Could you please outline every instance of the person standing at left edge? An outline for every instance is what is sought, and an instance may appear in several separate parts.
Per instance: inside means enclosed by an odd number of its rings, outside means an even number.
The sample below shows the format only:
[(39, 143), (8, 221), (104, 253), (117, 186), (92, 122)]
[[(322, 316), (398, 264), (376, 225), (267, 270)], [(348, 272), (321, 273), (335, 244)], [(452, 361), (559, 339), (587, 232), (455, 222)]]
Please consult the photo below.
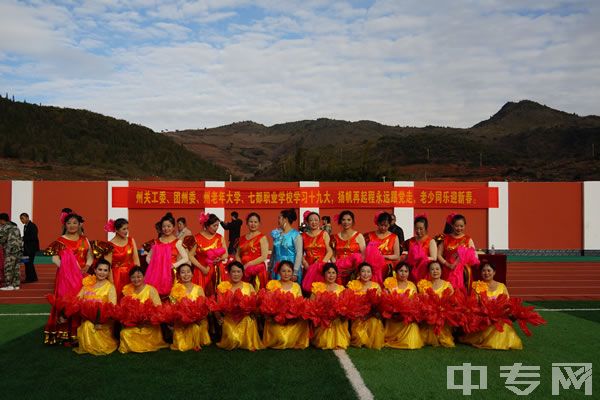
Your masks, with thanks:
[(4, 250), (4, 266), (5, 282), (6, 286), (0, 288), (0, 290), (16, 290), (20, 289), (20, 278), (19, 265), (23, 252), (23, 244), (19, 229), (9, 218), (8, 213), (0, 213), (0, 244)]
[(23, 229), (23, 254), (28, 257), (25, 270), (26, 274), (26, 283), (35, 282), (38, 280), (34, 262), (36, 253), (40, 250), (37, 226), (31, 221), (29, 215), (25, 213), (20, 214), (20, 219), (24, 226)]
[(227, 223), (222, 221), (220, 223), (224, 229), (229, 231), (228, 254), (235, 255), (239, 244), (242, 221), (239, 217), (238, 212), (234, 211), (230, 213), (232, 221)]

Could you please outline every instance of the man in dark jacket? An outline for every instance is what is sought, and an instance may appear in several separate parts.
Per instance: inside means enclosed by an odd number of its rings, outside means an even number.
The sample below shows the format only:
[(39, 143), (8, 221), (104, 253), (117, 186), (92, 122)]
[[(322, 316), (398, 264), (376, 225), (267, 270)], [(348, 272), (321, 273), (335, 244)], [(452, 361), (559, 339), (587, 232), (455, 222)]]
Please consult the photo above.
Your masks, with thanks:
[(239, 214), (234, 210), (231, 214), (231, 222), (227, 223), (221, 221), (221, 225), (224, 229), (229, 231), (229, 236), (228, 255), (235, 255), (239, 242), (242, 220), (238, 218)]
[(40, 249), (38, 235), (38, 227), (30, 219), (28, 213), (22, 213), (19, 218), (24, 225), (23, 232), (24, 256), (28, 256), (28, 260), (25, 265), (26, 269), (26, 282), (34, 282), (38, 280), (34, 264), (35, 256), (37, 252)]

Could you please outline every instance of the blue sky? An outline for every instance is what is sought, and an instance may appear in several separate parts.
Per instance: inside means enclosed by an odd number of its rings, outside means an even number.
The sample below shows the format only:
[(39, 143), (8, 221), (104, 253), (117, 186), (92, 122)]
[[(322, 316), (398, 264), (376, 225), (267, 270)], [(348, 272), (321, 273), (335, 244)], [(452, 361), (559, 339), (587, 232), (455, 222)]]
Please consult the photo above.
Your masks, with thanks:
[(355, 121), (367, 119), (391, 125), (468, 127), (492, 115), (506, 102), (529, 99), (579, 115), (600, 114), (600, 1), (509, 0), (405, 1), (344, 1), (208, 0), (198, 1), (98, 0), (26, 1), (0, 0), (0, 91), (30, 102), (87, 109), (148, 126), (156, 130), (212, 127), (248, 119), (268, 125), (283, 122), (324, 117)]

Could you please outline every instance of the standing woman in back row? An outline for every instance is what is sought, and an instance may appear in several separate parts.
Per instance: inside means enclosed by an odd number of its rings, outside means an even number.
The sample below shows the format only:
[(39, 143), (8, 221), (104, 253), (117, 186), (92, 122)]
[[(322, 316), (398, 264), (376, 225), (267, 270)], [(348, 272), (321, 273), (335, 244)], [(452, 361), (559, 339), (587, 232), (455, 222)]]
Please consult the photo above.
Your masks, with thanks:
[(119, 218), (115, 220), (109, 220), (105, 226), (106, 232), (114, 232), (115, 236), (110, 241), (109, 253), (103, 257), (112, 265), (112, 280), (119, 300), (122, 296), (122, 290), (125, 285), (129, 283), (129, 271), (135, 266), (140, 266), (140, 261), (135, 240), (129, 236), (129, 224), (127, 220), (123, 218)]
[(359, 264), (364, 261), (365, 251), (365, 240), (362, 234), (353, 229), (355, 218), (353, 212), (348, 210), (344, 210), (338, 215), (337, 222), (341, 227), (341, 231), (332, 237), (331, 244), (335, 254), (335, 262), (338, 268), (338, 284), (345, 286), (348, 284), (354, 271), (356, 271)]
[(240, 237), (239, 245), (236, 252), (235, 259), (244, 265), (244, 281), (256, 285), (257, 281), (259, 288), (264, 288), (268, 282), (266, 261), (268, 257), (268, 241), (266, 236), (260, 232), (260, 216), (255, 212), (251, 212), (246, 218), (246, 224), (248, 228), (248, 233)]
[(269, 269), (271, 278), (279, 280), (280, 277), (276, 270), (280, 262), (284, 260), (289, 261), (293, 264), (293, 274), (291, 280), (300, 284), (302, 280), (302, 257), (303, 249), (302, 238), (299, 232), (292, 227), (293, 222), (297, 220), (297, 215), (294, 209), (281, 210), (278, 220), (278, 228), (272, 231), (271, 235), (273, 239), (273, 246)]
[(460, 214), (450, 214), (447, 218), (445, 232), (451, 229), (451, 233), (445, 235), (443, 242), (438, 246), (438, 260), (442, 267), (442, 279), (447, 280), (453, 285), (454, 289), (466, 290), (470, 288), (472, 280), (471, 265), (464, 265), (464, 270), (462, 274), (455, 274), (454, 270), (462, 265), (459, 258), (459, 247), (476, 249), (474, 243), (470, 236), (465, 234), (466, 218)]

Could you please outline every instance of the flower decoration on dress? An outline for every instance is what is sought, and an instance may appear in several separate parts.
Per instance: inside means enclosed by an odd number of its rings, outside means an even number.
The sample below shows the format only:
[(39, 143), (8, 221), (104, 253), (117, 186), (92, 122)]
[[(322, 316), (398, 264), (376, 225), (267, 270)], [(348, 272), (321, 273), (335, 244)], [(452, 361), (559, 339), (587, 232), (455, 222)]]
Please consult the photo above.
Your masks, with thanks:
[(420, 213), (422, 214), (418, 214), (414, 216), (414, 220), (417, 220), (419, 218), (423, 218), (428, 219), (428, 217), (426, 213)]
[(122, 290), (122, 294), (125, 296), (130, 296), (134, 294), (134, 288), (132, 284), (128, 284), (124, 286)]
[(107, 232), (115, 232), (115, 222), (113, 219), (109, 219), (105, 225), (104, 227), (104, 231)]
[(378, 219), (380, 215), (384, 213), (384, 211), (379, 211), (375, 213), (374, 218), (374, 224), (377, 225), (378, 225)]
[(427, 291), (427, 289), (433, 288), (433, 286), (432, 282), (425, 279), (423, 279), (418, 282), (417, 286), (419, 290), (419, 292), (421, 292), (423, 293)]
[(199, 223), (200, 221), (201, 226), (204, 226), (206, 222), (207, 222), (209, 218), (209, 214), (208, 214), (204, 212), (200, 212), (200, 214), (198, 218)]
[(90, 275), (84, 278), (83, 277), (82, 284), (84, 286), (92, 286), (96, 284), (97, 280), (96, 276), (94, 275)]
[(279, 229), (275, 229), (271, 231), (271, 237), (275, 240), (279, 239), (282, 235), (282, 231)]
[(347, 286), (350, 290), (357, 292), (361, 291), (363, 287), (363, 284), (358, 280), (353, 280), (349, 282)]
[(456, 213), (452, 213), (448, 215), (446, 219), (446, 223), (449, 225), (452, 225), (452, 221), (457, 214)]
[(323, 282), (313, 282), (311, 288), (311, 292), (316, 294), (325, 292), (327, 289), (327, 285)]
[(276, 280), (271, 280), (267, 283), (266, 287), (268, 291), (274, 291), (280, 289), (281, 289), (282, 285), (281, 285), (280, 281)]
[(71, 214), (74, 214), (74, 212), (69, 213), (63, 212), (62, 211), (59, 217), (61, 224), (65, 224), (67, 216)]
[(180, 283), (175, 283), (172, 288), (170, 295), (171, 298), (177, 301), (178, 301), (185, 297), (187, 293), (187, 289), (186, 289), (185, 285), (184, 285)]
[(478, 294), (486, 293), (488, 289), (488, 285), (484, 282), (479, 280), (473, 282), (472, 285), (473, 290)]
[(223, 281), (217, 286), (217, 290), (222, 293), (224, 293), (230, 291), (232, 288), (232, 284), (228, 281)]
[(384, 287), (389, 290), (392, 291), (393, 291), (398, 287), (398, 283), (395, 277), (389, 277), (385, 279), (384, 283)]

